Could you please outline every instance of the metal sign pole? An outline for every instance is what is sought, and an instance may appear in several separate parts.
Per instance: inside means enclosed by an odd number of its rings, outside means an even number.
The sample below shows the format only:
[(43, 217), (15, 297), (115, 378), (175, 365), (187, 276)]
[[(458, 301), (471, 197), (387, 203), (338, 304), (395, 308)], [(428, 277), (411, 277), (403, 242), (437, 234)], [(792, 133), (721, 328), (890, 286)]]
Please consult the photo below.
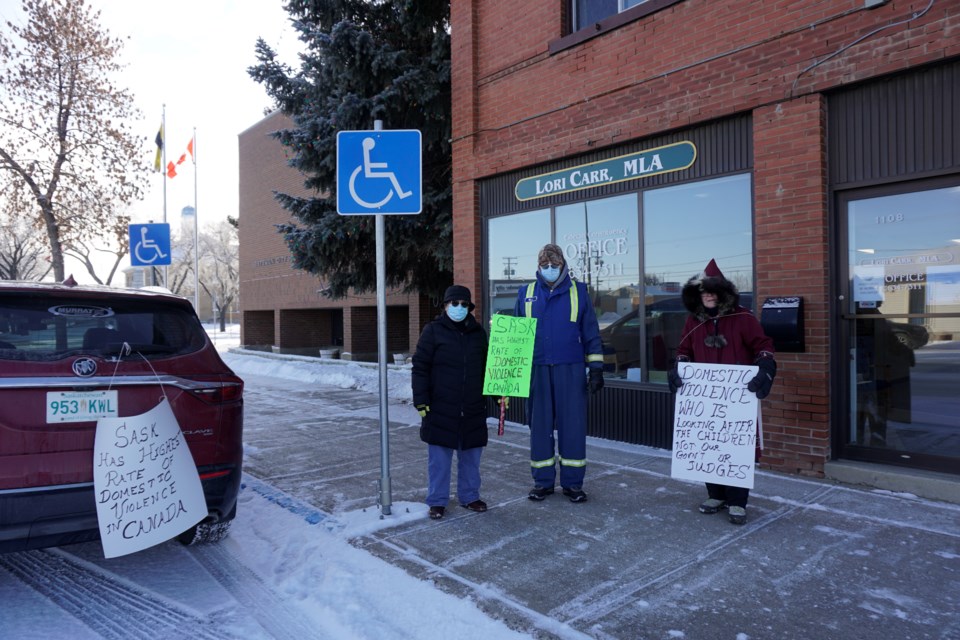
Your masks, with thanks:
[(391, 514), (392, 501), (389, 468), (389, 442), (387, 336), (386, 303), (385, 214), (419, 214), (422, 210), (422, 136), (419, 130), (384, 130), (382, 121), (374, 120), (374, 131), (338, 131), (337, 136), (337, 213), (341, 215), (375, 215), (378, 358), (381, 441), (381, 476), (378, 482), (378, 503), (381, 508), (381, 517)]
[[(392, 496), (389, 468), (388, 391), (386, 300), (385, 249), (385, 222), (383, 214), (375, 214), (377, 302), (378, 358), (381, 444), (381, 477), (379, 481), (379, 503), (382, 515), (391, 515)], [(382, 120), (374, 120), (374, 130), (379, 131), (383, 128)]]

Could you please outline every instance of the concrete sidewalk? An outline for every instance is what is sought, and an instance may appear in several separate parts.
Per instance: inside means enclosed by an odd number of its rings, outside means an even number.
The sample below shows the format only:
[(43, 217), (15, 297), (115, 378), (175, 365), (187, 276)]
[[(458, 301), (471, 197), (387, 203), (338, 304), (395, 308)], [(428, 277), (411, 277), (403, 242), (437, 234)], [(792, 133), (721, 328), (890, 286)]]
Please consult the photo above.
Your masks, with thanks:
[[(539, 504), (525, 498), (531, 484), (526, 427), (512, 425), (498, 438), (495, 423), (481, 465), (487, 513), (477, 514), (457, 506), (455, 495), (442, 521), (416, 518), (353, 540), (353, 544), (446, 591), (470, 599), (490, 615), (536, 638), (842, 639), (960, 638), (960, 505), (766, 472), (758, 472), (746, 526), (731, 525), (724, 513), (708, 516), (696, 512), (705, 495), (703, 486), (672, 480), (668, 452), (595, 440), (588, 442), (587, 503), (572, 504), (558, 492)], [(246, 472), (330, 514), (375, 507), (380, 466), (378, 397), (366, 392), (325, 387), (304, 391), (291, 390), (276, 379), (246, 376)], [(394, 505), (423, 502), (426, 484), (426, 446), (418, 439), (419, 417), (410, 405), (390, 405), (390, 472)], [(444, 638), (444, 620), (424, 619), (422, 638)], [(282, 393), (289, 401), (281, 414), (273, 403), (256, 400)]]

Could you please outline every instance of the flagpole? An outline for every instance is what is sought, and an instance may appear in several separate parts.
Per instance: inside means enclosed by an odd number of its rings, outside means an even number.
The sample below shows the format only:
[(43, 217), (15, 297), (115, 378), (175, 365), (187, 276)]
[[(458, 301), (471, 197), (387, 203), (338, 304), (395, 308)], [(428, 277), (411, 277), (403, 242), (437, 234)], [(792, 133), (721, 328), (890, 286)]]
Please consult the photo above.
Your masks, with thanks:
[(194, 300), (195, 310), (198, 316), (200, 312), (199, 305), (199, 264), (198, 241), (198, 212), (197, 189), (197, 162), (196, 155), (197, 151), (196, 128), (193, 128), (192, 151), (191, 155), (194, 167), (194, 231), (195, 283), (195, 293)]
[[(167, 144), (165, 139), (162, 148), (162, 160), (161, 169), (163, 172), (163, 221), (165, 225), (167, 222), (167, 191), (166, 152)], [(164, 137), (166, 137), (165, 123), (165, 103), (163, 104), (162, 127), (164, 133)], [(167, 286), (168, 278), (167, 266), (164, 266), (164, 286)]]

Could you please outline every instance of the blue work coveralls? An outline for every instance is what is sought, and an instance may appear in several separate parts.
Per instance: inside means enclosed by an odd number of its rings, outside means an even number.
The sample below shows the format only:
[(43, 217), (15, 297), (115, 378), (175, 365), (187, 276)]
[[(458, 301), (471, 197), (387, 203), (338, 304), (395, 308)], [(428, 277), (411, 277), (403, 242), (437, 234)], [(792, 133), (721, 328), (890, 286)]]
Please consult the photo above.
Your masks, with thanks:
[(514, 316), (537, 318), (530, 395), (527, 401), (527, 417), (531, 431), (530, 449), (532, 474), (535, 485), (541, 487), (554, 487), (556, 476), (555, 429), (560, 463), (560, 483), (563, 488), (581, 488), (585, 474), (586, 454), (587, 388), (585, 367), (602, 369), (603, 355), (597, 319), (585, 284), (572, 280), (565, 267), (552, 289), (537, 272), (537, 281), (519, 288)]

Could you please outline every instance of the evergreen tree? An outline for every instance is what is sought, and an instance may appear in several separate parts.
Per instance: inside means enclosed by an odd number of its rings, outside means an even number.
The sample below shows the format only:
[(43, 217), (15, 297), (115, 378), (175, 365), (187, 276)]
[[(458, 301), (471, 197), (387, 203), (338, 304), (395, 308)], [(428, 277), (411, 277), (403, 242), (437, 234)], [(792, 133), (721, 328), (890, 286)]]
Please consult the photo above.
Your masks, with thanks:
[(320, 276), (328, 283), (328, 294), (337, 299), (350, 293), (376, 290), (375, 261), (370, 258), (375, 248), (375, 217), (371, 216), (338, 216), (336, 209), (336, 136), (340, 130), (371, 130), (375, 119), (383, 120), (384, 129), (416, 129), (421, 130), (423, 166), (423, 211), (418, 215), (386, 215), (386, 284), (437, 296), (452, 282), (452, 204), (450, 119), (451, 113), (449, 0), (289, 0), (285, 6), (306, 47), (297, 71), (279, 62), (274, 51), (261, 39), (256, 46), (258, 64), (248, 70), (296, 126), (273, 134), (292, 152), (290, 164), (306, 175), (305, 186), (317, 195), (307, 198), (277, 193), (277, 199), (300, 223), (278, 226), (292, 254), (294, 266)]

